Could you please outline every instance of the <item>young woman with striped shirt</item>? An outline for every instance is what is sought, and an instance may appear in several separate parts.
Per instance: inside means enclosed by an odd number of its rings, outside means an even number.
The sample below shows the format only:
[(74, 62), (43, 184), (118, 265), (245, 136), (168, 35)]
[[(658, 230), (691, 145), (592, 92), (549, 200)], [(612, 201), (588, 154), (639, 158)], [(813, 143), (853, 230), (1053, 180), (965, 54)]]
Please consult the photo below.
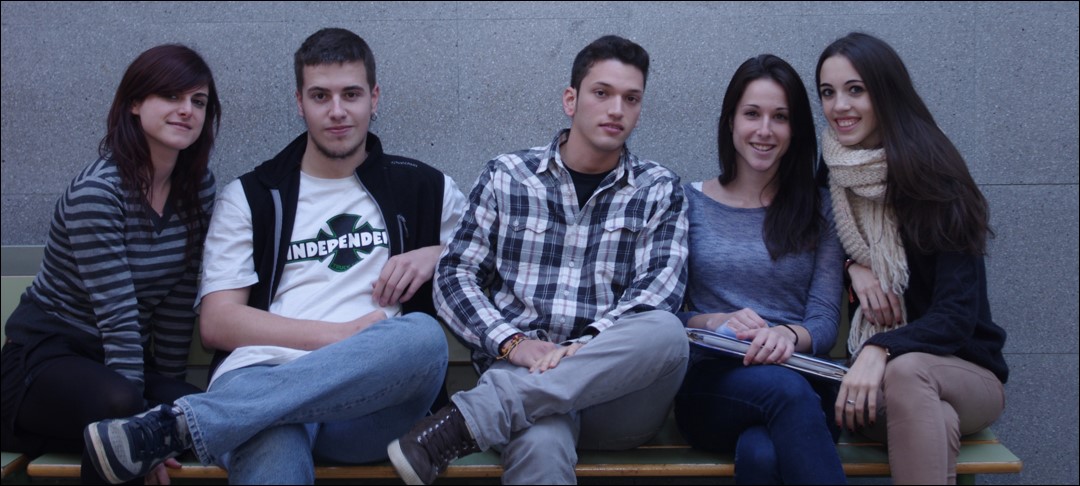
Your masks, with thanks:
[[(2, 356), (2, 411), (3, 448), (32, 454), (83, 450), (82, 429), (93, 421), (136, 414), (153, 404), (166, 403), (199, 390), (185, 381), (186, 364), (195, 318), (193, 309), (203, 242), (215, 194), (214, 177), (207, 167), (220, 117), (220, 105), (211, 71), (197, 52), (180, 45), (161, 45), (145, 51), (130, 64), (117, 90), (108, 117), (107, 132), (99, 147), (100, 157), (82, 170), (57, 202), (40, 271), (8, 321)], [(84, 454), (82, 477), (84, 483), (100, 482)], [(168, 481), (161, 468), (147, 476), (147, 482)]]

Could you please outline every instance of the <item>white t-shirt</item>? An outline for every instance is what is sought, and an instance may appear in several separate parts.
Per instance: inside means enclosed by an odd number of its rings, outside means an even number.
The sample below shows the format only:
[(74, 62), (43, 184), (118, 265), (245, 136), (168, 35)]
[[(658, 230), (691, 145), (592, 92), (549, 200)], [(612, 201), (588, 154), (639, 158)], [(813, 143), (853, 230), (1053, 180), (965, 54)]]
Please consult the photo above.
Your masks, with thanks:
[[(388, 233), (379, 207), (355, 176), (339, 179), (320, 179), (302, 172), (295, 221), (283, 273), (269, 312), (286, 317), (334, 322), (346, 322), (381, 308), (389, 318), (400, 314), (400, 306), (381, 307), (372, 299), (373, 285), (390, 255)], [(248, 287), (258, 282), (253, 257), (251, 212), (241, 182), (236, 179), (219, 192), (204, 250), (202, 280), (196, 306), (210, 293)], [(288, 362), (309, 352), (285, 347), (261, 345), (238, 347), (217, 369), (210, 382), (229, 371), (258, 364), (276, 365)], [(440, 243), (446, 245), (464, 209), (465, 198), (451, 178), (445, 176), (440, 232)]]

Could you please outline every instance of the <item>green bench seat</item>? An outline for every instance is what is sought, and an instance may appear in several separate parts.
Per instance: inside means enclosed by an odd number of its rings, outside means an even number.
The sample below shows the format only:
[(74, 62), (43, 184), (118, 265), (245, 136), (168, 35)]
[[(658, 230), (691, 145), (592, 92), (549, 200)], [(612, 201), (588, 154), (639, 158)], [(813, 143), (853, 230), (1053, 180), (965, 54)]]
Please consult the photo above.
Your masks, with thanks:
[[(657, 436), (646, 445), (632, 450), (612, 452), (580, 451), (576, 472), (579, 477), (730, 477), (734, 475), (733, 457), (728, 454), (709, 453), (690, 448), (677, 430), (672, 416), (668, 420)], [(1023, 463), (1000, 442), (990, 429), (977, 434), (963, 437), (957, 468), (958, 483), (974, 484), (975, 474), (1019, 473)], [(31, 283), (41, 257), (42, 247), (2, 247), (0, 254), (3, 272), (0, 282), (1, 317), (4, 323), (17, 304), (21, 293)], [(31, 480), (78, 479), (81, 459), (77, 454), (46, 454), (31, 460), (19, 454), (4, 452), (3, 471), (5, 483), (24, 474)], [(887, 452), (882, 444), (845, 433), (837, 446), (847, 476), (889, 476)], [(322, 480), (370, 479), (375, 480), (397, 479), (397, 474), (388, 462), (364, 465), (316, 465), (316, 478)], [(498, 478), (503, 471), (497, 453), (488, 451), (461, 458), (452, 464), (442, 477), (451, 478)], [(451, 391), (471, 388), (478, 377), (471, 365), (468, 351), (447, 331), (450, 359), (448, 386)], [(226, 478), (226, 472), (218, 467), (200, 465), (191, 454), (180, 457), (183, 469), (169, 470), (172, 478), (218, 482)], [(205, 388), (211, 353), (203, 348), (197, 334), (191, 347), (189, 381)], [(843, 351), (842, 338), (833, 353)]]

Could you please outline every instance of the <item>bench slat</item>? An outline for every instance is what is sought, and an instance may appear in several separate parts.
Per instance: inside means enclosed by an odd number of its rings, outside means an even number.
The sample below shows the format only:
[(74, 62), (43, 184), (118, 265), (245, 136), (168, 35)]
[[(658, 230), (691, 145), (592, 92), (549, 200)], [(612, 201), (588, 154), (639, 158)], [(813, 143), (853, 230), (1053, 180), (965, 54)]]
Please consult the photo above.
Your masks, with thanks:
[[(688, 448), (653, 444), (639, 448), (629, 453), (621, 451), (580, 451), (576, 472), (579, 477), (657, 477), (662, 476), (683, 477), (694, 476), (717, 477), (730, 477), (734, 475), (734, 459), (731, 454), (711, 453)], [(964, 441), (958, 461), (957, 474), (1019, 473), (1023, 463), (1002, 444), (977, 441), (970, 443)], [(837, 447), (847, 476), (888, 476), (890, 472), (886, 448), (882, 445), (873, 443), (840, 443)], [(498, 454), (491, 450), (457, 459), (443, 476), (450, 478), (499, 478), (502, 470)], [(80, 458), (78, 454), (47, 454), (32, 461), (27, 467), (28, 476), (44, 478), (78, 478)], [(398, 477), (391, 465), (385, 463), (355, 466), (343, 465), (324, 465), (316, 467), (315, 476), (320, 479), (392, 479)], [(225, 471), (217, 467), (198, 464), (191, 455), (181, 457), (182, 469), (169, 471), (173, 478), (205, 479), (226, 479)]]
[(2, 469), (0, 469), (0, 478), (5, 478), (14, 473), (22, 470), (29, 463), (29, 458), (22, 454), (11, 452), (2, 452)]

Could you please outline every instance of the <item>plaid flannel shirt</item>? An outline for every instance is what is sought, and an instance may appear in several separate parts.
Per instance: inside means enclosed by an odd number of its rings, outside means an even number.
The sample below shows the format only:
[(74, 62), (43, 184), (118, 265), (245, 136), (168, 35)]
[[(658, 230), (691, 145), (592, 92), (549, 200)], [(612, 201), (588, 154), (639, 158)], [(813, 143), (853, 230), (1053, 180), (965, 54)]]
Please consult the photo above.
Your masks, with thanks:
[(505, 339), (521, 331), (530, 337), (558, 343), (581, 336), (588, 326), (600, 332), (616, 324), (621, 316), (656, 309), (676, 312), (681, 305), (686, 282), (687, 232), (686, 200), (677, 175), (653, 162), (639, 159), (624, 148), (616, 169), (607, 176), (583, 208), (579, 208), (574, 184), (559, 155), (559, 147), (569, 132), (565, 129), (549, 145), (500, 156), (489, 162), (469, 195), (469, 206), (437, 266), (435, 300), (439, 314), (472, 349), (474, 362), (483, 370), (491, 363)]

